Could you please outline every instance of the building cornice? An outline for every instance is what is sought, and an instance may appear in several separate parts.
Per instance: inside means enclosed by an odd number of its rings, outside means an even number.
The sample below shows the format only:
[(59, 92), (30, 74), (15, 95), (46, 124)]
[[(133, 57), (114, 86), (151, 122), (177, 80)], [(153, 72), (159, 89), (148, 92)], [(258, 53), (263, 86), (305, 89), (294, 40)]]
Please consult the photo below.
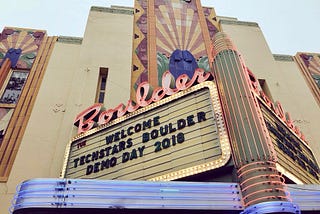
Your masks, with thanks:
[(79, 37), (74, 37), (64, 36), (60, 36), (57, 38), (57, 42), (61, 43), (74, 44), (82, 44), (82, 42), (83, 38)]
[(133, 7), (132, 9), (128, 8), (122, 8), (116, 7), (118, 8), (113, 7), (113, 8), (102, 7), (92, 6), (90, 10), (93, 11), (100, 12), (111, 13), (120, 14), (133, 15)]
[(254, 22), (236, 21), (238, 20), (229, 20), (221, 19), (219, 22), (221, 23), (219, 24), (235, 25), (249, 26), (252, 27), (259, 27), (258, 23)]
[(277, 61), (294, 61), (293, 57), (290, 55), (275, 54), (273, 54), (274, 59)]

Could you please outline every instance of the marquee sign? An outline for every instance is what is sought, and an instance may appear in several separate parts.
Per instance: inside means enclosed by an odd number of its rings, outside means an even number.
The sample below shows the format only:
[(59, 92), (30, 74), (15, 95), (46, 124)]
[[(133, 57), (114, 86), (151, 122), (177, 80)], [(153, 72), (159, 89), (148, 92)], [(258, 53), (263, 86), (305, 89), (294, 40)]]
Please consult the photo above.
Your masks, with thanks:
[(249, 71), (248, 71), (254, 91), (254, 94), (257, 96), (259, 104), (261, 110), (272, 141), (277, 154), (279, 165), (305, 183), (319, 183), (320, 181), (319, 167), (312, 151), (308, 145), (304, 135), (297, 126), (295, 126), (289, 113), (284, 111), (280, 102), (273, 103), (264, 93), (263, 91), (259, 91), (256, 77)]
[(125, 107), (122, 103), (113, 109), (103, 110), (102, 104), (98, 103), (93, 105), (77, 115), (76, 119), (74, 124), (78, 127), (78, 134), (80, 134), (89, 131), (93, 128), (98, 125), (103, 125), (108, 123), (116, 118), (118, 118), (128, 113), (133, 112), (142, 107), (148, 106), (150, 104), (154, 102), (158, 102), (166, 96), (170, 96), (178, 92), (190, 88), (193, 84), (200, 83), (212, 79), (213, 75), (211, 72), (205, 72), (202, 68), (197, 68), (194, 72), (191, 80), (188, 75), (184, 74), (181, 75), (175, 79), (172, 75), (170, 71), (163, 72), (162, 81), (162, 86), (152, 90), (150, 83), (146, 82), (142, 82), (137, 88), (136, 97), (135, 101), (129, 100)]
[(319, 168), (313, 154), (311, 149), (299, 138), (297, 134), (292, 131), (283, 121), (279, 119), (265, 103), (260, 98), (259, 100), (260, 105), (264, 118), (265, 122), (269, 131), (271, 139), (274, 145), (277, 155), (278, 159), (278, 163), (288, 171), (305, 183), (319, 183)]
[(87, 178), (110, 179), (141, 180), (172, 180), (214, 169), (225, 165), (230, 158), (231, 152), (215, 82), (206, 81), (197, 85), (190, 87), (171, 96), (134, 111), (75, 137), (70, 143), (67, 149), (67, 157), (63, 174), (67, 178)]

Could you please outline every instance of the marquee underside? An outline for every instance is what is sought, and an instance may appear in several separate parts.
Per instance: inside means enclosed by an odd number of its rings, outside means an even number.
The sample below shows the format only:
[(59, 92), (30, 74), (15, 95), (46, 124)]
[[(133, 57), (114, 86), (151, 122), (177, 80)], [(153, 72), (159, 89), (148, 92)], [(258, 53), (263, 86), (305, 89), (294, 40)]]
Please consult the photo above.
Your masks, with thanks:
[[(55, 213), (64, 214), (85, 213), (98, 214), (107, 212), (110, 213), (126, 213), (134, 214), (149, 210), (156, 214), (161, 213), (169, 214), (186, 213), (212, 213), (241, 213), (244, 209), (241, 202), (242, 198), (238, 183), (196, 182), (160, 182), (138, 181), (95, 180), (79, 179), (34, 179), (23, 182), (18, 189), (12, 209), (13, 214), (51, 214)], [(288, 189), (294, 204), (298, 205), (302, 213), (317, 213), (320, 209), (320, 185), (288, 185)]]

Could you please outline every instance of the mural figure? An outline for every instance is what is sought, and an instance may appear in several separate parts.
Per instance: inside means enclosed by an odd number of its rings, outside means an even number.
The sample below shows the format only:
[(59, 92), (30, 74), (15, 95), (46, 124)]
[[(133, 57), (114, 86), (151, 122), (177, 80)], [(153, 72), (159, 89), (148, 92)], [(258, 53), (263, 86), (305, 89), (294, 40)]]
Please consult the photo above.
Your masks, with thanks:
[(175, 78), (176, 80), (180, 75), (185, 74), (187, 74), (190, 79), (191, 79), (194, 73), (195, 69), (199, 68), (196, 60), (192, 54), (187, 50), (182, 50), (176, 49), (172, 54), (170, 58), (169, 66), (169, 70), (171, 73)]

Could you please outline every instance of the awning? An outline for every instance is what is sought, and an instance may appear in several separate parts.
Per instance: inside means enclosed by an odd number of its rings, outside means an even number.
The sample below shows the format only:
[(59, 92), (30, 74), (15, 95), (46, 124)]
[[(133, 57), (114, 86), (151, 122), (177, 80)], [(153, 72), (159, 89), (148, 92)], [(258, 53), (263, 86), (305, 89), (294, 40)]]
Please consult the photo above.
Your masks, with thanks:
[[(190, 213), (225, 213), (241, 213), (244, 209), (241, 199), (241, 192), (237, 183), (199, 182), (160, 182), (138, 181), (98, 180), (72, 179), (34, 179), (23, 182), (18, 188), (12, 205), (11, 213), (16, 214), (42, 214), (61, 213), (65, 214), (82, 213), (99, 214), (108, 211), (108, 213), (140, 213), (149, 210), (154, 214), (163, 213), (167, 214)], [(288, 189), (294, 204), (298, 205), (303, 213), (318, 213), (320, 210), (320, 185), (288, 185)]]

